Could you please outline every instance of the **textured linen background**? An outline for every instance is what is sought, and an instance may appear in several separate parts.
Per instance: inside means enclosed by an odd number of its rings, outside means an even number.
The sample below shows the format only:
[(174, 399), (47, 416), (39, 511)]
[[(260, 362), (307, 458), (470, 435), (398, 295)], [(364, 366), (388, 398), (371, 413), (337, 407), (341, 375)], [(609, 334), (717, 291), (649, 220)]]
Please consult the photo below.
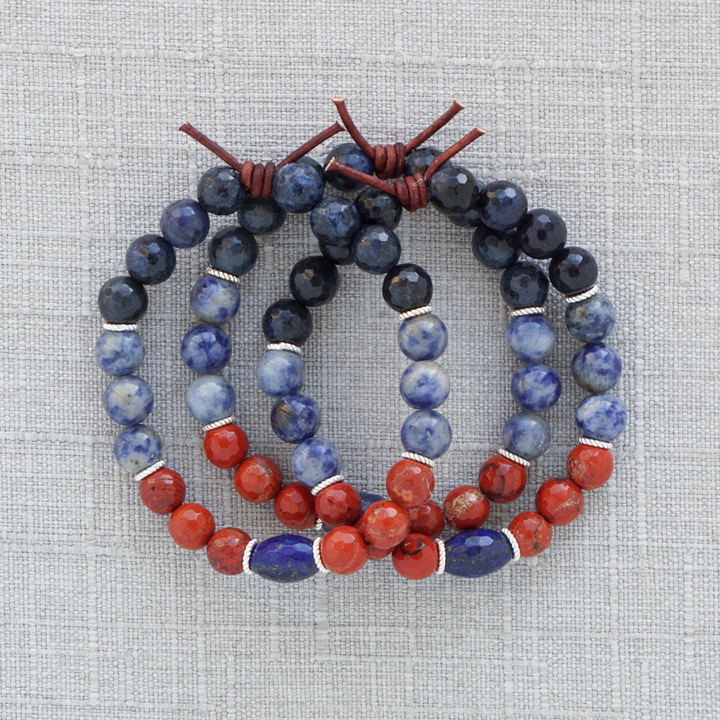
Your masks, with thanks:
[[(1, 719), (393, 718), (715, 718), (720, 700), (718, 544), (718, 198), (720, 140), (716, 2), (536, 1), (392, 3), (388, 0), (313, 2), (5, 2), (0, 8), (0, 232), (2, 243), (1, 451), (0, 708)], [(167, 536), (166, 519), (150, 514), (112, 457), (113, 427), (99, 401), (106, 381), (91, 353), (101, 326), (95, 296), (103, 280), (124, 269), (124, 249), (135, 236), (156, 230), (165, 203), (194, 193), (198, 176), (217, 161), (176, 129), (187, 118), (241, 158), (277, 159), (335, 120), (334, 95), (345, 95), (356, 121), (371, 142), (408, 140), (458, 97), (467, 107), (433, 142), (445, 147), (478, 123), (490, 132), (459, 158), (483, 179), (508, 178), (523, 184), (533, 205), (558, 209), (567, 221), (571, 239), (595, 252), (601, 269), (600, 284), (616, 304), (620, 319), (610, 341), (623, 355), (625, 372), (617, 391), (627, 404), (631, 424), (616, 448), (616, 474), (604, 488), (588, 494), (581, 519), (557, 531), (550, 551), (478, 582), (446, 577), (413, 584), (396, 575), (386, 560), (350, 578), (320, 576), (290, 587), (212, 572), (202, 552), (183, 552)], [(506, 316), (495, 274), (479, 266), (470, 253), (470, 236), (430, 209), (402, 220), (403, 259), (425, 265), (436, 283), (433, 304), (452, 332), (444, 362), (455, 382), (445, 410), (456, 434), (452, 449), (437, 467), (438, 496), (475, 478), (513, 407), (508, 388), (514, 362), (503, 345)], [(387, 468), (401, 450), (397, 431), (407, 412), (395, 388), (406, 361), (396, 347), (396, 319), (380, 298), (381, 278), (343, 267), (340, 297), (314, 313), (317, 329), (307, 347), (308, 390), (324, 411), (322, 434), (339, 444), (349, 478), (381, 493)], [(188, 499), (208, 504), (219, 524), (240, 526), (262, 538), (279, 531), (270, 507), (248, 507), (232, 489), (231, 474), (214, 470), (202, 457), (200, 428), (188, 417), (182, 396), (192, 376), (179, 360), (179, 339), (192, 322), (187, 291), (206, 265), (206, 246), (178, 253), (178, 270), (165, 285), (150, 290), (151, 305), (141, 329), (149, 351), (141, 372), (157, 393), (152, 422), (162, 434), (169, 463), (188, 480)], [(242, 280), (243, 307), (231, 330), (235, 353), (227, 374), (239, 389), (238, 414), (255, 451), (273, 455), (288, 475), (290, 451), (268, 429), (269, 401), (254, 387), (254, 365), (264, 346), (258, 319), (270, 301), (287, 294), (287, 273), (298, 258), (318, 251), (305, 216), (295, 216), (276, 234), (264, 240), (257, 270)], [(548, 308), (560, 338), (553, 359), (567, 390), (550, 416), (553, 448), (532, 471), (526, 494), (510, 507), (494, 508), (489, 526), (498, 528), (529, 507), (542, 479), (563, 472), (564, 458), (577, 437), (571, 412), (583, 395), (572, 382), (568, 363), (577, 346), (562, 323), (563, 301), (553, 292)]]

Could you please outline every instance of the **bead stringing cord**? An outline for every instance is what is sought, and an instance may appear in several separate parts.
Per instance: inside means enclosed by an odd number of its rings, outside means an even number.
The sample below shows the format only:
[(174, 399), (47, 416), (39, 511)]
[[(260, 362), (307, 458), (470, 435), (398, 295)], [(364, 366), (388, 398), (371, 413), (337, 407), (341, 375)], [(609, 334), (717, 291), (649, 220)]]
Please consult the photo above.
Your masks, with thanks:
[(518, 543), (516, 539), (512, 533), (508, 528), (502, 528), (501, 531), (509, 541), (512, 547), (513, 551), (513, 557), (511, 562), (516, 562), (520, 560), (521, 554), (520, 549)]
[(437, 545), (439, 558), (438, 559), (438, 567), (434, 574), (439, 575), (443, 575), (445, 571), (446, 559), (446, 554), (445, 545), (444, 541), (440, 539), (436, 539), (436, 543)]
[(232, 283), (239, 284), (241, 281), (239, 277), (223, 271), (214, 268), (210, 266), (206, 268), (206, 274), (212, 275), (214, 276)]
[(269, 343), (265, 348), (270, 351), (275, 350), (284, 350), (292, 352), (302, 356), (302, 348), (296, 345), (290, 343), (282, 342), (277, 343)]
[(424, 464), (432, 468), (435, 466), (434, 460), (418, 454), (409, 452), (403, 452), (401, 455), (402, 458), (416, 461)]
[(136, 332), (138, 329), (138, 324), (117, 324), (104, 322), (103, 324), (103, 328), (110, 331), (117, 332), (123, 332), (127, 331)]
[(593, 296), (599, 292), (599, 288), (594, 284), (590, 289), (584, 292), (577, 295), (571, 296), (566, 296), (565, 299), (568, 304), (580, 302)]
[(338, 474), (328, 478), (312, 488), (311, 493), (313, 496), (317, 496), (321, 491), (330, 486), (337, 483), (346, 481), (343, 475)]
[(233, 416), (229, 416), (227, 417), (209, 424), (203, 426), (203, 431), (207, 433), (208, 432), (217, 428), (234, 423), (236, 418)]
[(166, 462), (164, 460), (160, 460), (154, 464), (149, 467), (138, 473), (134, 476), (134, 480), (139, 482), (140, 481), (157, 471), (166, 466)]
[(250, 569), (250, 561), (253, 550), (259, 541), (253, 538), (247, 545), (244, 551), (243, 558), (243, 570), (244, 574), (249, 575), (253, 575), (257, 574)]
[(512, 310), (510, 312), (510, 316), (514, 318), (515, 317), (525, 316), (528, 315), (545, 314), (545, 307), (531, 307), (529, 308), (524, 308)]
[(602, 441), (583, 437), (579, 439), (579, 443), (585, 445), (603, 449), (608, 449), (609, 451), (613, 447), (612, 443)]
[(322, 538), (317, 536), (313, 542), (313, 554), (316, 565), (320, 573), (324, 574), (328, 574), (330, 572), (324, 564), (322, 560), (320, 546), (321, 546)]
[(532, 463), (529, 461), (501, 447), (498, 449), (498, 453), (510, 460), (525, 467), (530, 467)]
[(429, 305), (399, 313), (398, 317), (402, 320), (404, 320), (423, 315), (433, 313), (433, 307)]

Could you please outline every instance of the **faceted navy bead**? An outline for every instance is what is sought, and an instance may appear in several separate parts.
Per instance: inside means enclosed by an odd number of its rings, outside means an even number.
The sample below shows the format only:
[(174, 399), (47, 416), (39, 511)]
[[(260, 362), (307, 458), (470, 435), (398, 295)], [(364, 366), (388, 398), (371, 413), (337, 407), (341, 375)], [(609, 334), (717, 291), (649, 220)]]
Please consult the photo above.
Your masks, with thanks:
[(607, 394), (591, 395), (581, 402), (576, 411), (576, 422), (581, 432), (584, 437), (605, 442), (613, 442), (624, 430), (627, 423), (627, 414), (624, 404), (617, 397)]
[(324, 198), (313, 208), (310, 218), (311, 229), (319, 241), (328, 245), (348, 248), (361, 226), (360, 214), (356, 206), (349, 200), (343, 197), (330, 195)]
[(360, 216), (362, 226), (375, 225), (381, 225), (391, 230), (396, 228), (402, 217), (402, 206), (396, 198), (374, 187), (367, 187), (356, 196), (355, 204)]
[(229, 215), (237, 211), (247, 198), (247, 192), (241, 182), (239, 175), (232, 168), (225, 166), (219, 166), (210, 169), (203, 175), (198, 183), (197, 193), (199, 204), (209, 213), (220, 215)]
[(503, 299), (511, 308), (516, 309), (543, 306), (547, 298), (549, 286), (548, 280), (541, 268), (533, 263), (525, 261), (519, 261), (506, 269), (501, 277), (500, 288)]
[(152, 410), (154, 402), (153, 392), (147, 383), (140, 378), (132, 375), (128, 375), (114, 380), (107, 386), (103, 398), (106, 411), (113, 421), (125, 425), (133, 425), (141, 422), (147, 418)]
[(161, 235), (148, 234), (140, 237), (133, 241), (126, 252), (126, 265), (130, 276), (143, 284), (152, 285), (161, 283), (170, 277), (175, 268), (176, 262), (175, 250)]
[(511, 393), (516, 403), (526, 410), (533, 412), (542, 412), (547, 410), (555, 404), (561, 395), (561, 382), (559, 376), (549, 365), (539, 363), (537, 364), (529, 364), (517, 370), (514, 374), (511, 381)]
[(285, 165), (278, 170), (274, 179), (272, 194), (277, 204), (287, 212), (296, 213), (303, 213), (311, 211), (322, 198), (324, 190), (324, 177), (308, 164), (296, 162)]
[(298, 353), (286, 350), (270, 350), (263, 355), (258, 363), (256, 371), (256, 379), (261, 390), (272, 397), (281, 397), (285, 395), (298, 393), (302, 389), (306, 374), (304, 362)]
[(557, 290), (567, 296), (579, 294), (588, 290), (595, 284), (598, 276), (598, 266), (593, 256), (586, 250), (579, 247), (572, 246), (563, 248), (550, 262), (548, 272), (550, 281)]
[(565, 312), (565, 322), (570, 333), (575, 337), (584, 342), (597, 342), (602, 340), (612, 331), (616, 320), (614, 307), (607, 297), (599, 292), (591, 297), (579, 302), (569, 304)]
[(567, 237), (567, 230), (564, 220), (556, 212), (541, 208), (536, 208), (527, 212), (518, 225), (517, 232), (518, 245), (523, 252), (530, 257), (537, 259), (544, 259), (551, 258), (564, 247)]
[(489, 183), (480, 191), (478, 203), (484, 224), (493, 230), (507, 231), (516, 227), (527, 211), (528, 204), (524, 191), (517, 185), (508, 181), (494, 181)]
[(269, 538), (258, 543), (252, 550), (249, 564), (251, 571), (264, 578), (276, 582), (287, 583), (301, 581), (310, 577), (318, 572), (313, 553), (313, 541), (304, 537), (289, 534)]
[(158, 462), (162, 456), (162, 448), (160, 438), (153, 428), (144, 424), (137, 424), (124, 429), (118, 435), (114, 444), (114, 455), (121, 468), (130, 474), (136, 474)]
[(412, 364), (403, 372), (400, 381), (400, 393), (407, 404), (414, 408), (421, 409), (433, 409), (443, 404), (449, 395), (450, 387), (450, 381), (448, 375), (441, 366), (432, 361), (420, 361)]
[(162, 234), (166, 241), (177, 248), (186, 249), (194, 247), (203, 242), (209, 230), (209, 218), (207, 213), (196, 200), (184, 199), (172, 203), (164, 209), (161, 218), (160, 225)]
[(326, 182), (326, 177), (324, 169), (320, 162), (306, 155), (299, 159), (297, 162), (307, 165), (312, 168), (316, 170), (324, 183)]
[(372, 274), (385, 274), (398, 263), (401, 255), (401, 246), (397, 235), (392, 231), (380, 225), (373, 225), (361, 230), (354, 240), (351, 248), (354, 261), (361, 269)]
[(334, 444), (321, 438), (314, 437), (303, 441), (297, 445), (292, 454), (291, 461), (292, 474), (298, 481), (312, 487), (329, 478), (339, 473), (341, 467), (339, 452)]
[(441, 213), (449, 215), (459, 215), (467, 212), (473, 207), (477, 205), (479, 194), (478, 184), (473, 174), (465, 168), (458, 166), (442, 167), (435, 173), (430, 180), (428, 187), (429, 199)]
[(490, 229), (481, 223), (474, 232), (472, 242), (472, 249), (475, 256), (483, 265), (492, 269), (506, 268), (514, 264), (518, 257), (519, 253), (516, 242), (516, 232), (513, 230), (505, 232)]
[(398, 331), (398, 343), (401, 350), (408, 358), (415, 361), (434, 360), (441, 356), (447, 347), (448, 335), (446, 326), (437, 316), (428, 313), (423, 315), (410, 318), (404, 320)]
[(428, 305), (432, 297), (433, 289), (432, 281), (428, 273), (421, 267), (410, 263), (397, 265), (388, 272), (384, 280), (382, 289), (383, 297), (390, 307), (397, 312), (403, 312)]
[(502, 444), (505, 449), (529, 461), (535, 460), (541, 456), (548, 450), (551, 440), (551, 433), (547, 422), (540, 416), (530, 412), (519, 412), (510, 417), (505, 424), (502, 434)]
[(95, 346), (95, 357), (97, 365), (106, 373), (115, 376), (123, 376), (131, 374), (142, 364), (145, 354), (144, 344), (141, 338), (136, 332), (128, 331), (121, 332), (105, 331), (99, 337)]
[(419, 410), (407, 417), (401, 429), (401, 441), (406, 451), (422, 455), (431, 459), (436, 459), (446, 452), (452, 442), (452, 433), (450, 425), (445, 416), (435, 410)]
[[(333, 157), (337, 162), (369, 175), (374, 174), (374, 167), (372, 162), (362, 151), (359, 146), (354, 143), (343, 143), (332, 149), (325, 158), (324, 167), (326, 167)], [(331, 172), (326, 172), (326, 180), (333, 187), (342, 191), (352, 191), (365, 186), (361, 182), (349, 178), (336, 171)]]
[(262, 325), (265, 338), (271, 343), (278, 343), (285, 342), (301, 347), (312, 333), (313, 326), (312, 317), (308, 309), (293, 299), (282, 299), (270, 306), (264, 314)]
[(448, 219), (454, 224), (465, 229), (472, 229), (476, 228), (482, 224), (482, 218), (480, 210), (477, 204), (474, 204), (469, 210), (464, 213), (456, 215), (447, 215)]
[(613, 388), (619, 380), (622, 372), (622, 362), (620, 356), (615, 350), (603, 342), (587, 344), (576, 353), (572, 362), (572, 373), (577, 383), (583, 388), (593, 393), (603, 393)]
[(116, 276), (107, 281), (101, 288), (98, 295), (98, 309), (106, 322), (116, 324), (134, 324), (145, 314), (148, 304), (147, 292), (142, 284), (133, 278), (126, 276)]
[(237, 285), (212, 275), (205, 275), (192, 288), (190, 298), (191, 309), (199, 320), (206, 323), (221, 324), (229, 322), (235, 315), (239, 308), (241, 298)]
[(229, 336), (219, 327), (213, 324), (200, 324), (190, 329), (184, 337), (181, 346), (181, 354), (184, 361), (190, 370), (199, 374), (209, 374), (218, 372), (226, 366), (231, 356), (231, 345)]
[(459, 533), (449, 538), (445, 543), (446, 560), (445, 572), (457, 576), (468, 578), (476, 578), (497, 571), (513, 559), (513, 550), (509, 541), (502, 532), (488, 529), (478, 528)]
[(199, 423), (206, 425), (226, 418), (234, 414), (236, 401), (236, 395), (233, 387), (226, 379), (219, 375), (203, 375), (195, 380), (189, 387), (186, 394), (186, 404), (191, 414)]
[(292, 443), (299, 443), (315, 435), (319, 428), (321, 420), (320, 410), (312, 398), (298, 394), (285, 396), (277, 401), (271, 411), (271, 426), (276, 435), (285, 442)]
[(251, 233), (239, 226), (229, 226), (221, 229), (214, 235), (211, 241), (209, 251), (209, 262), (211, 267), (238, 277), (252, 270), (256, 263), (258, 255), (258, 245), (256, 239)]
[(506, 332), (506, 339), (508, 347), (515, 357), (524, 362), (531, 363), (541, 361), (551, 353), (555, 345), (555, 332), (552, 324), (543, 314), (514, 317), (510, 320)]
[(268, 235), (279, 229), (283, 224), (286, 218), (286, 211), (282, 208), (271, 198), (250, 198), (238, 209), (238, 221), (243, 228), (254, 235)]
[(314, 307), (322, 305), (333, 299), (339, 286), (339, 275), (336, 265), (323, 256), (310, 256), (299, 261), (292, 269), (289, 282), (291, 294), (300, 303), (309, 307)]
[[(421, 146), (410, 153), (405, 160), (404, 173), (407, 177), (419, 173), (423, 176), (434, 160), (443, 152), (435, 146)], [(447, 161), (441, 167), (443, 168), (451, 166), (451, 162)]]
[(360, 491), (359, 493), (361, 500), (361, 513), (365, 513), (369, 506), (381, 500), (386, 499), (382, 496), (377, 494), (364, 491)]

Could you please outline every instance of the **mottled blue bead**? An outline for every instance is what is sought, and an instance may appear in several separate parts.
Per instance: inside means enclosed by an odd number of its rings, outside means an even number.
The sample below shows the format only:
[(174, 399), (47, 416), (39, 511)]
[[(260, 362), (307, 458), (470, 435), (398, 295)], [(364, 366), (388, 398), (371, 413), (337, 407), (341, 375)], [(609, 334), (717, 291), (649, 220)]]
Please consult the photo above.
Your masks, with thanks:
[(535, 460), (541, 456), (548, 450), (551, 440), (551, 431), (546, 421), (540, 416), (530, 412), (519, 412), (510, 417), (505, 424), (502, 433), (502, 444), (505, 449), (529, 461)]
[(415, 361), (434, 360), (441, 356), (447, 347), (448, 333), (445, 324), (435, 315), (429, 313), (404, 320), (398, 331), (398, 343), (401, 350), (408, 358)]
[(161, 460), (162, 454), (162, 448), (160, 438), (152, 427), (142, 424), (130, 426), (119, 433), (114, 444), (114, 454), (118, 463), (122, 469), (132, 474), (136, 474)]
[(606, 392), (614, 387), (619, 380), (622, 372), (622, 362), (620, 356), (615, 350), (604, 343), (592, 343), (586, 345), (575, 354), (572, 363), (572, 373), (577, 383), (584, 389), (597, 394)]
[(198, 183), (197, 193), (199, 204), (209, 213), (220, 215), (229, 215), (237, 211), (242, 204), (247, 198), (247, 192), (243, 185), (237, 172), (226, 166), (217, 166), (209, 170), (203, 175)]
[(338, 196), (331, 195), (325, 197), (313, 208), (310, 218), (311, 228), (314, 234), (320, 242), (334, 246), (349, 246), (361, 227), (360, 214), (353, 202), (348, 199)]
[(236, 402), (236, 396), (234, 388), (226, 379), (219, 375), (203, 375), (195, 380), (189, 387), (186, 394), (186, 404), (191, 414), (199, 423), (206, 425), (228, 417), (234, 414)]
[(285, 442), (292, 443), (299, 443), (315, 435), (319, 428), (321, 420), (320, 410), (313, 399), (299, 394), (285, 396), (277, 401), (271, 411), (271, 426), (276, 435)]
[(191, 309), (199, 320), (207, 323), (222, 324), (231, 321), (238, 311), (241, 299), (239, 290), (236, 284), (211, 275), (206, 275), (194, 285), (191, 291), (190, 300)]
[(243, 228), (254, 235), (265, 235), (273, 233), (282, 226), (286, 218), (286, 211), (282, 208), (271, 198), (249, 198), (240, 208), (238, 212), (238, 221)]
[(99, 337), (95, 346), (95, 359), (99, 368), (108, 374), (115, 376), (122, 376), (132, 374), (142, 363), (145, 356), (145, 348), (142, 339), (136, 332), (128, 331), (121, 332), (105, 331)]
[(213, 268), (238, 277), (243, 275), (252, 270), (256, 263), (258, 256), (258, 245), (256, 239), (250, 232), (239, 226), (228, 226), (220, 229), (212, 238), (209, 249), (209, 263)]
[(450, 166), (442, 168), (431, 177), (428, 187), (428, 196), (433, 205), (442, 213), (448, 215), (462, 215), (477, 205), (479, 194), (478, 184), (474, 176), (468, 169), (458, 166)]
[(523, 261), (518, 261), (506, 269), (501, 276), (500, 286), (501, 294), (505, 302), (513, 309), (517, 309), (543, 306), (547, 298), (549, 287), (548, 279), (542, 269), (534, 263)]
[(297, 394), (302, 388), (305, 381), (306, 372), (304, 362), (298, 353), (286, 350), (270, 350), (263, 355), (257, 364), (256, 375), (257, 381), (261, 390), (272, 397), (280, 397), (291, 394)]
[(507, 231), (517, 226), (527, 211), (528, 205), (525, 193), (518, 185), (508, 181), (494, 181), (489, 183), (480, 191), (478, 203), (484, 224), (489, 228), (500, 231)]
[(517, 244), (527, 256), (537, 259), (545, 259), (553, 257), (564, 247), (567, 237), (567, 230), (564, 220), (556, 212), (540, 208), (536, 208), (529, 211), (522, 219), (517, 229)]
[(476, 228), (482, 224), (482, 219), (480, 211), (476, 203), (467, 212), (460, 214), (447, 216), (451, 222), (459, 227), (466, 229), (472, 229)]
[(174, 248), (160, 235), (148, 234), (135, 239), (130, 245), (126, 253), (126, 264), (129, 275), (139, 282), (148, 285), (159, 284), (170, 277), (176, 267), (176, 256)]
[[(326, 168), (331, 159), (335, 158), (339, 164), (342, 164), (369, 175), (374, 174), (374, 167), (372, 162), (362, 151), (359, 146), (354, 143), (343, 143), (332, 149), (327, 155), (323, 164)], [(329, 184), (335, 188), (342, 191), (352, 191), (364, 187), (363, 183), (349, 178), (336, 171), (331, 172), (326, 172), (326, 179)]]
[[(407, 177), (419, 173), (424, 175), (432, 163), (442, 152), (439, 148), (432, 146), (427, 146), (423, 145), (409, 153), (405, 160), (404, 173)], [(441, 167), (449, 167), (452, 165), (451, 161), (446, 161)]]
[(218, 372), (226, 366), (230, 359), (232, 350), (229, 336), (219, 327), (213, 324), (200, 324), (190, 329), (184, 337), (181, 346), (181, 354), (184, 361), (190, 370), (199, 374), (210, 374)]
[(162, 234), (166, 241), (177, 248), (184, 249), (195, 247), (204, 241), (209, 231), (209, 218), (207, 213), (196, 200), (184, 199), (173, 202), (164, 209), (161, 218), (160, 225)]
[(361, 500), (361, 513), (365, 513), (369, 506), (381, 500), (385, 499), (383, 496), (373, 493), (361, 491), (359, 493)]
[(270, 306), (265, 312), (262, 323), (263, 332), (268, 342), (273, 343), (285, 342), (300, 346), (310, 337), (313, 329), (312, 315), (308, 309), (293, 299), (281, 299)]
[(354, 262), (363, 270), (372, 274), (385, 274), (399, 263), (401, 252), (401, 247), (399, 239), (393, 231), (379, 225), (374, 225), (362, 229), (353, 241), (351, 249)]
[(269, 538), (258, 543), (252, 551), (249, 563), (251, 571), (264, 578), (276, 582), (288, 583), (300, 581), (309, 578), (318, 572), (313, 553), (313, 541), (307, 538), (289, 534)]
[(435, 410), (418, 410), (406, 419), (401, 429), (401, 441), (406, 451), (422, 455), (431, 459), (436, 459), (446, 452), (452, 442), (452, 431), (450, 425), (445, 416)]
[(524, 362), (538, 362), (544, 359), (553, 351), (555, 344), (555, 331), (551, 322), (542, 314), (515, 317), (511, 319), (506, 330), (506, 339), (508, 347), (515, 357)]
[(568, 330), (573, 336), (584, 342), (597, 342), (602, 340), (612, 331), (616, 319), (614, 306), (604, 294), (597, 293), (591, 297), (579, 302), (569, 304), (565, 312), (565, 320)]
[(341, 464), (338, 450), (334, 444), (321, 438), (313, 437), (303, 441), (297, 445), (292, 454), (291, 461), (292, 474), (297, 480), (311, 487), (339, 473)]
[(497, 571), (513, 559), (513, 549), (507, 537), (501, 532), (488, 529), (479, 528), (465, 531), (457, 534), (445, 541), (446, 563), (444, 571), (452, 575), (468, 578), (476, 578)]
[(128, 375), (116, 379), (109, 383), (104, 393), (103, 398), (106, 411), (113, 421), (124, 425), (133, 425), (141, 422), (147, 418), (152, 411), (154, 400), (153, 392), (147, 383), (140, 378), (132, 375)]
[(324, 178), (312, 166), (297, 162), (285, 165), (276, 172), (273, 185), (272, 195), (276, 203), (287, 212), (296, 213), (303, 213), (311, 211), (323, 197), (324, 187)]
[(548, 267), (548, 273), (550, 281), (557, 290), (567, 296), (579, 295), (590, 289), (596, 282), (598, 275), (598, 266), (592, 254), (583, 248), (575, 246), (565, 247), (552, 257)]
[(438, 407), (444, 403), (448, 396), (450, 389), (450, 381), (448, 375), (441, 366), (432, 361), (421, 361), (411, 364), (403, 373), (400, 380), (400, 393), (407, 404), (414, 408), (421, 409), (430, 409)]
[(511, 381), (511, 393), (516, 403), (526, 410), (533, 412), (542, 412), (547, 410), (557, 402), (561, 394), (561, 380), (551, 366), (544, 364), (529, 364), (517, 370), (514, 374)]
[(377, 225), (382, 225), (393, 231), (400, 222), (403, 208), (398, 199), (377, 188), (367, 187), (358, 194), (355, 200), (355, 205), (359, 212), (362, 226)]
[(475, 256), (483, 265), (492, 269), (502, 269), (513, 265), (519, 256), (519, 251), (516, 244), (516, 230), (511, 230), (506, 232), (490, 229), (481, 223), (474, 232), (472, 242), (472, 249)]
[(109, 323), (118, 324), (134, 324), (145, 314), (148, 304), (148, 298), (146, 289), (141, 283), (129, 276), (116, 276), (105, 282), (98, 294), (98, 308), (104, 320)]
[(608, 442), (615, 440), (625, 429), (627, 422), (627, 413), (624, 405), (621, 400), (614, 396), (607, 394), (591, 395), (581, 402), (576, 411), (576, 422), (583, 436), (587, 438)]
[(383, 282), (382, 290), (383, 298), (392, 309), (399, 313), (428, 306), (432, 298), (433, 286), (431, 276), (421, 267), (412, 263), (397, 264), (387, 273)]
[(291, 271), (289, 279), (290, 291), (296, 301), (308, 307), (315, 307), (325, 304), (333, 299), (339, 286), (339, 275), (336, 265), (323, 255), (307, 257), (297, 262)]

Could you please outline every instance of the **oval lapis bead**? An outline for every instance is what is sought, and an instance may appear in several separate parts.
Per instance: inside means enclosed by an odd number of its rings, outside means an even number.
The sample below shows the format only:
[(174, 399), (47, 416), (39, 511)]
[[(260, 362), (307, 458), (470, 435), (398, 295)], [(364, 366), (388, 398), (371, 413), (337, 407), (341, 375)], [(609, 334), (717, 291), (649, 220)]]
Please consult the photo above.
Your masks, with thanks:
[(446, 559), (445, 572), (457, 576), (468, 578), (476, 578), (499, 570), (513, 558), (513, 551), (509, 541), (502, 532), (480, 528), (465, 531), (451, 537), (445, 543)]
[(309, 578), (318, 572), (313, 553), (313, 541), (304, 537), (288, 534), (269, 538), (259, 543), (252, 552), (249, 564), (251, 571), (264, 578), (272, 581), (285, 583), (296, 582)]

